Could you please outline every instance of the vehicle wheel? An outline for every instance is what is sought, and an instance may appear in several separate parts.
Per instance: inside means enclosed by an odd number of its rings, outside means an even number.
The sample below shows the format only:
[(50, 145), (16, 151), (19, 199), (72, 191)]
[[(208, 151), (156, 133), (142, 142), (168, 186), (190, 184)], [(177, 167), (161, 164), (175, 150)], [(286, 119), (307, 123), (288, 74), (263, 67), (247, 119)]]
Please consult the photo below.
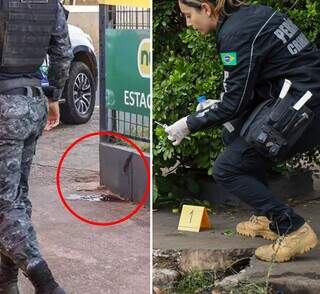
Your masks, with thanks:
[(67, 80), (62, 97), (66, 99), (65, 103), (60, 105), (60, 113), (62, 122), (68, 124), (79, 124), (86, 123), (91, 117), (94, 110), (96, 95), (96, 89), (93, 76), (90, 70), (87, 65), (82, 62), (76, 61), (78, 62), (72, 62), (70, 70), (69, 80)]

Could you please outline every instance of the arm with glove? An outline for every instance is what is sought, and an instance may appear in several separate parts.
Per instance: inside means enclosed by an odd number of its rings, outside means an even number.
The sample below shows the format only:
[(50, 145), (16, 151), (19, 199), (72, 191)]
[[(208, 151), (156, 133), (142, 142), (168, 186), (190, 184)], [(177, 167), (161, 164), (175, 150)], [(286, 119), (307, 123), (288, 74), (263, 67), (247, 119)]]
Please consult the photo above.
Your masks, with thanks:
[[(185, 117), (178, 121), (174, 124), (170, 126), (165, 128), (165, 130), (168, 134), (168, 140), (173, 141), (173, 145), (176, 146), (180, 144), (183, 139), (187, 137), (190, 133), (186, 123), (187, 119), (187, 117)], [(215, 104), (219, 102), (219, 100), (215, 100), (211, 99), (205, 100), (205, 106), (202, 100), (201, 102), (199, 99), (200, 98), (205, 96), (202, 96), (198, 98), (199, 104), (197, 106), (196, 110), (197, 112), (207, 108), (213, 107), (214, 105)]]
[(193, 133), (210, 128), (219, 126), (225, 124), (239, 116), (243, 112), (248, 109), (254, 98), (254, 88), (257, 78), (259, 69), (258, 54), (252, 54), (247, 41), (240, 36), (224, 36), (220, 42), (220, 54), (224, 67), (224, 71), (223, 90), (219, 100), (206, 100), (212, 102), (206, 107), (198, 111), (179, 120), (165, 129), (168, 134), (168, 139), (173, 142), (174, 147), (179, 145), (183, 139), (191, 133)]

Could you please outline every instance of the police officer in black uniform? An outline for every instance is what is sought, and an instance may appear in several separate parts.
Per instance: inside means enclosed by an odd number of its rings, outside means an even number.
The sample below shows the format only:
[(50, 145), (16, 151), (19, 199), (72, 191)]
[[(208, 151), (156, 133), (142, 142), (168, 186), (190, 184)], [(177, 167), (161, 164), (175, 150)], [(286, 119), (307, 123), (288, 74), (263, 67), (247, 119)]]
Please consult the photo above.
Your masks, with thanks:
[(290, 91), (295, 97), (300, 97), (308, 90), (314, 95), (306, 104), (316, 116), (296, 143), (282, 159), (287, 159), (300, 152), (304, 152), (320, 144), (320, 52), (288, 17), (266, 6), (250, 5), (238, 0), (179, 0), (179, 6), (186, 19), (187, 25), (192, 26), (205, 35), (212, 31), (216, 32), (217, 45), (224, 67), (223, 91), (219, 101), (214, 100), (210, 106), (196, 113), (183, 118), (166, 129), (168, 137), (177, 146), (188, 134), (229, 123), (223, 134), (223, 140), (227, 147), (214, 163), (214, 179), (229, 191), (255, 209), (255, 216), (248, 221), (238, 224), (237, 231), (241, 234), (249, 236), (261, 236), (267, 239), (275, 240), (280, 235), (286, 235), (280, 246), (262, 246), (256, 250), (256, 257), (269, 262), (275, 254), (278, 262), (286, 261), (297, 255), (308, 251), (317, 245), (317, 236), (301, 216), (294, 212), (292, 208), (279, 200), (269, 188), (266, 179), (266, 169), (274, 164), (270, 159), (259, 152), (240, 135), (243, 124), (254, 110), (265, 100), (277, 100), (285, 79), (291, 80), (292, 84)]
[[(28, 180), (32, 159), (35, 152), (36, 143), (44, 128), (49, 117), (47, 128), (51, 128), (59, 123), (59, 107), (58, 102), (69, 74), (70, 65), (73, 55), (66, 22), (66, 17), (62, 6), (58, 0), (2, 0), (0, 6), (0, 136), (0, 251), (1, 255), (0, 278), (0, 294), (15, 294), (19, 293), (17, 285), (18, 272), (20, 268), (34, 285), (37, 294), (60, 294), (65, 293), (55, 280), (40, 252), (34, 228), (31, 221), (31, 212), (32, 208), (28, 195)], [(50, 63), (48, 77), (50, 88), (49, 103), (41, 88), (41, 76), (39, 69), (48, 53)]]

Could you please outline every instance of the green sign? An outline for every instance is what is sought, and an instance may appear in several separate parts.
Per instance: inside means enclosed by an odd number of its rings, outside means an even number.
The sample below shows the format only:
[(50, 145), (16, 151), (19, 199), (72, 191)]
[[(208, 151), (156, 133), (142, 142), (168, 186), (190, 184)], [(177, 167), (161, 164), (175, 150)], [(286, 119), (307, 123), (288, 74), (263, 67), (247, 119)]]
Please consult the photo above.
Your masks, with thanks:
[(106, 29), (105, 59), (106, 67), (106, 107), (112, 109), (138, 114), (149, 116), (150, 112), (151, 97), (150, 92), (150, 79), (151, 57), (150, 34), (149, 30), (126, 30)]

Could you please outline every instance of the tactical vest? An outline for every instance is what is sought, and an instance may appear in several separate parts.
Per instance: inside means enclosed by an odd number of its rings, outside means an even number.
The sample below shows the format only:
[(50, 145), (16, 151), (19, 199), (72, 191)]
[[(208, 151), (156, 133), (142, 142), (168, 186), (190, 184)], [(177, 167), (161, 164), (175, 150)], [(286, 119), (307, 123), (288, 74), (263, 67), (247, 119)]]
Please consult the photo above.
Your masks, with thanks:
[(48, 49), (50, 40), (57, 18), (58, 0), (2, 0), (0, 3), (0, 72), (7, 73), (28, 73), (36, 71), (43, 62)]

